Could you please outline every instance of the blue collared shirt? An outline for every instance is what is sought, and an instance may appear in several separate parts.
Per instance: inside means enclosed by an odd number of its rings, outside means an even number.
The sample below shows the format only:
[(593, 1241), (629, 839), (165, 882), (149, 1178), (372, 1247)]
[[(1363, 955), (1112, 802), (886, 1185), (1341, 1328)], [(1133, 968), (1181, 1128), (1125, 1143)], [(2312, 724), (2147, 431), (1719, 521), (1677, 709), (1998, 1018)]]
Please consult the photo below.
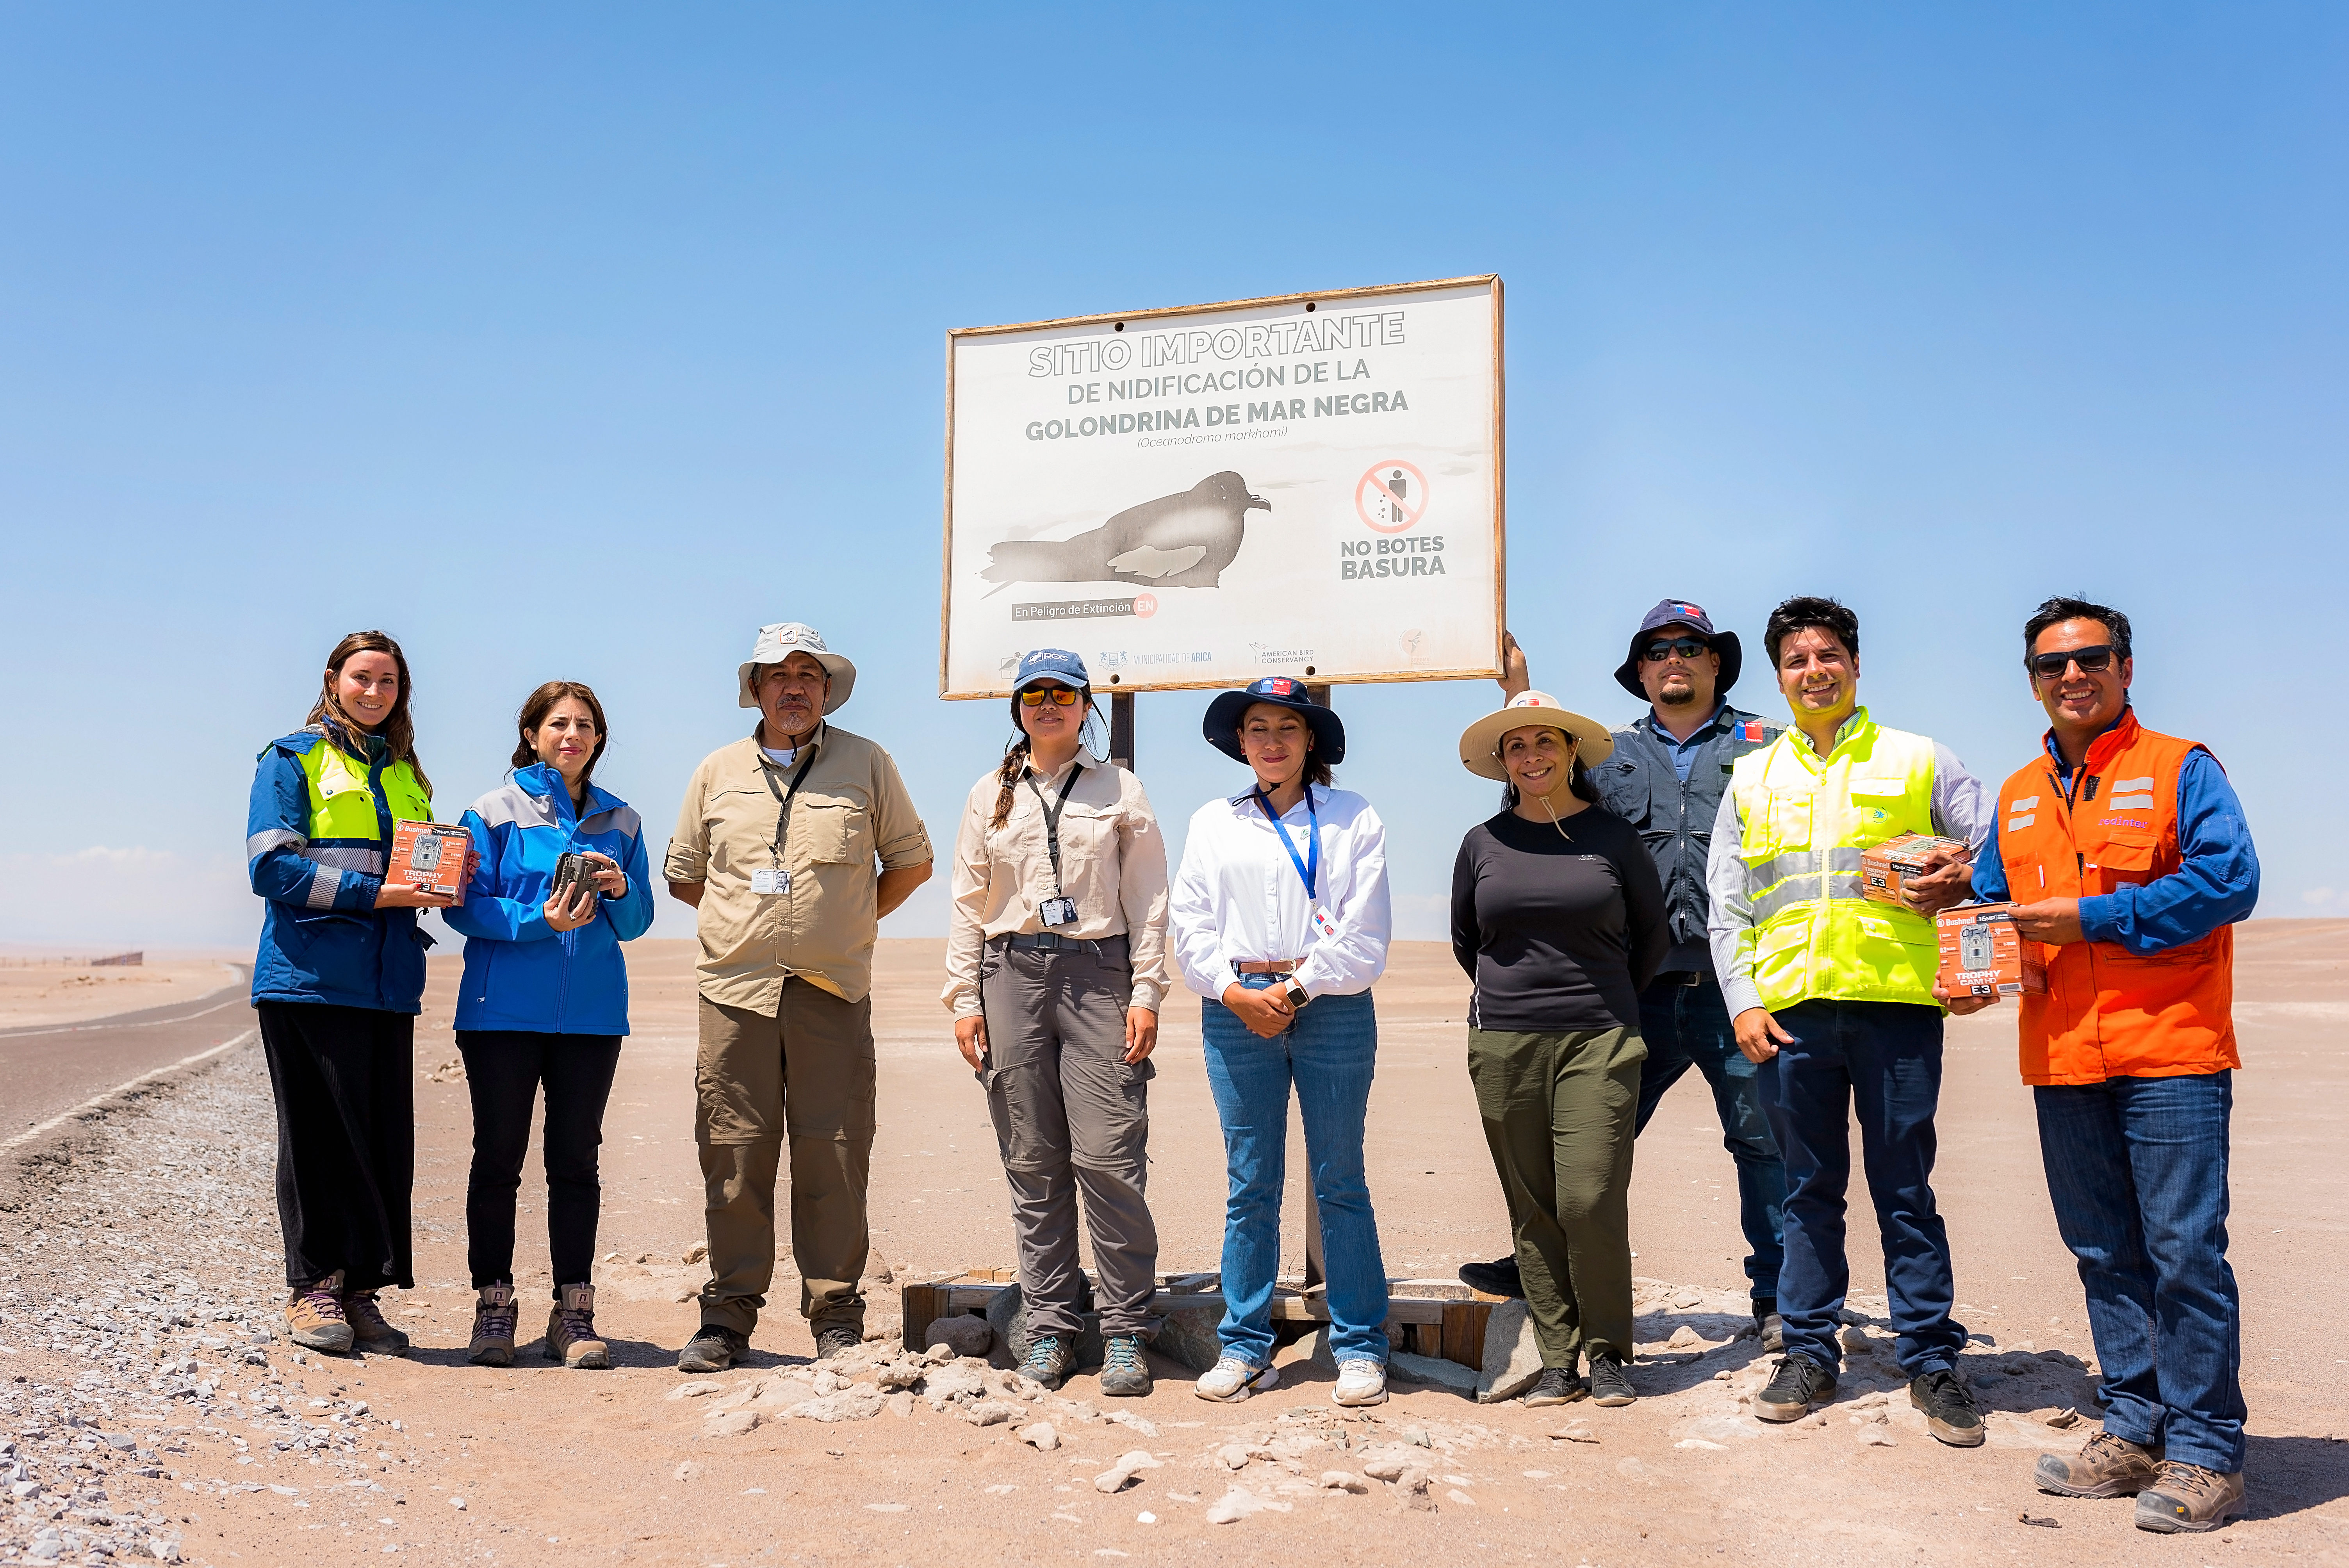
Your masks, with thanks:
[(1699, 752), (1709, 739), (1727, 706), (1724, 700), (1718, 703), (1712, 715), (1682, 741), (1662, 725), (1652, 706), (1644, 722), (1670, 756), (1679, 781), (1684, 784), (1689, 780), (1692, 766)]
[[(2178, 871), (2140, 885), (2078, 900), (2084, 934), (2090, 941), (2115, 943), (2134, 954), (2147, 954), (2196, 941), (2221, 926), (2248, 918), (2257, 902), (2260, 872), (2255, 849), (2240, 803), (2219, 762), (2207, 751), (2197, 748), (2182, 765), (2178, 789), (2177, 816), (2182, 863)], [(1998, 822), (1993, 813), (1990, 845), (1974, 858), (1973, 897), (1983, 902), (2005, 902), (2011, 897), (1997, 840)], [(2069, 773), (2050, 731), (2044, 747), (2068, 787)], [(2020, 902), (2033, 902), (2033, 890), (2024, 888)]]

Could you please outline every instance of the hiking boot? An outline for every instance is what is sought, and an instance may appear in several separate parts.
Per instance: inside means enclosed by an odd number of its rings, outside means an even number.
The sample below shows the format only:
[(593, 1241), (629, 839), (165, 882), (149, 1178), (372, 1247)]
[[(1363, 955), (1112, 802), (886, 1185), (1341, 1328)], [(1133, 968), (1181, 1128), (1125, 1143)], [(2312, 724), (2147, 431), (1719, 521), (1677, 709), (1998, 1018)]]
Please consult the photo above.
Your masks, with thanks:
[(1340, 1376), (1332, 1396), (1334, 1403), (1343, 1407), (1365, 1407), (1384, 1403), (1388, 1398), (1386, 1371), (1382, 1363), (1368, 1357), (1354, 1357), (1340, 1361)]
[(472, 1365), (502, 1367), (512, 1366), (514, 1355), (518, 1312), (514, 1287), (509, 1282), (482, 1286), (478, 1293), (475, 1317), (468, 1349), (468, 1360)]
[(355, 1348), (370, 1355), (404, 1356), (411, 1346), (410, 1337), (389, 1324), (380, 1309), (375, 1290), (349, 1293), (339, 1298), (342, 1311), (352, 1330)]
[(1783, 1354), (1785, 1349), (1785, 1323), (1774, 1300), (1758, 1300), (1754, 1303), (1753, 1315), (1756, 1332), (1765, 1351), (1772, 1354)]
[(593, 1319), (595, 1291), (590, 1284), (560, 1286), (557, 1304), (551, 1311), (544, 1341), (546, 1357), (575, 1369), (605, 1369), (609, 1367), (608, 1348), (597, 1335)]
[(1769, 1384), (1754, 1400), (1752, 1408), (1757, 1418), (1771, 1422), (1789, 1422), (1801, 1418), (1814, 1405), (1830, 1402), (1837, 1389), (1837, 1379), (1833, 1372), (1798, 1353), (1783, 1356)]
[(2232, 1514), (2241, 1511), (2245, 1496), (2241, 1472), (2225, 1474), (2183, 1461), (2164, 1460), (2159, 1463), (2155, 1481), (2138, 1495), (2133, 1521), (2137, 1528), (2155, 1532), (2200, 1532), (2217, 1529)]
[(1982, 1445), (1986, 1438), (1986, 1429), (1971, 1392), (1954, 1370), (1944, 1367), (1920, 1375), (1909, 1385), (1911, 1404), (1925, 1414), (1930, 1433), (1946, 1445), (1966, 1448)]
[(1489, 1263), (1471, 1263), (1459, 1267), (1457, 1276), (1461, 1282), (1481, 1294), (1522, 1300), (1524, 1292), (1520, 1268), (1515, 1254)]
[(1108, 1336), (1104, 1341), (1105, 1359), (1098, 1380), (1102, 1394), (1112, 1397), (1145, 1397), (1154, 1390), (1154, 1378), (1143, 1353), (1142, 1341), (1138, 1336), (1123, 1335)]
[(1019, 1374), (1034, 1380), (1049, 1389), (1058, 1389), (1076, 1367), (1075, 1348), (1067, 1337), (1058, 1335), (1038, 1335), (1032, 1337), (1025, 1356), (1017, 1368)]
[(1608, 1351), (1590, 1357), (1588, 1383), (1594, 1403), (1601, 1407), (1623, 1407), (1635, 1402), (1638, 1397), (1629, 1379), (1619, 1357)]
[(308, 1286), (290, 1292), (285, 1315), (289, 1337), (296, 1345), (307, 1349), (347, 1354), (354, 1344), (354, 1331), (344, 1312), (340, 1298), (344, 1274), (339, 1270)]
[(2135, 1443), (2100, 1429), (2075, 1456), (2043, 1454), (2036, 1462), (2033, 1480), (2040, 1491), (2075, 1498), (2102, 1499), (2139, 1494), (2156, 1483), (2158, 1460), (2155, 1454)]
[(749, 1341), (747, 1336), (719, 1325), (703, 1324), (681, 1352), (677, 1366), (679, 1371), (690, 1373), (710, 1373), (727, 1371), (740, 1358), (747, 1355)]
[(1213, 1369), (1197, 1379), (1194, 1390), (1197, 1398), (1217, 1402), (1240, 1402), (1258, 1391), (1268, 1391), (1278, 1385), (1278, 1369), (1271, 1365), (1257, 1366), (1226, 1353)]
[(816, 1360), (822, 1361), (857, 1348), (863, 1344), (863, 1332), (860, 1326), (843, 1325), (832, 1325), (819, 1328), (815, 1335)]
[(1568, 1404), (1582, 1399), (1588, 1391), (1571, 1369), (1563, 1367), (1544, 1367), (1532, 1387), (1524, 1397), (1524, 1403), (1529, 1408), (1539, 1408)]

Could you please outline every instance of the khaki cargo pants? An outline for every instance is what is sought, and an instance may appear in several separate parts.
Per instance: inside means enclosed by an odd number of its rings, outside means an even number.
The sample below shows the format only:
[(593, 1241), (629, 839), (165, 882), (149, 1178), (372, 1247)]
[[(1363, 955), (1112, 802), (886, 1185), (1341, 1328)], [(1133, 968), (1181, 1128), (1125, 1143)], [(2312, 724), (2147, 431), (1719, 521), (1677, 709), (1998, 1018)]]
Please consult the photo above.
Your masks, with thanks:
[(868, 1258), (867, 1187), (874, 1120), (876, 1072), (869, 997), (853, 1005), (796, 975), (787, 980), (773, 1016), (699, 999), (696, 1135), (704, 1178), (710, 1280), (700, 1295), (701, 1322), (751, 1334), (771, 1283), (775, 1260), (774, 1194), (784, 1139), (790, 1147), (792, 1251), (802, 1278), (800, 1308), (815, 1331), (835, 1326), (863, 1330), (864, 1304), (857, 1287)]

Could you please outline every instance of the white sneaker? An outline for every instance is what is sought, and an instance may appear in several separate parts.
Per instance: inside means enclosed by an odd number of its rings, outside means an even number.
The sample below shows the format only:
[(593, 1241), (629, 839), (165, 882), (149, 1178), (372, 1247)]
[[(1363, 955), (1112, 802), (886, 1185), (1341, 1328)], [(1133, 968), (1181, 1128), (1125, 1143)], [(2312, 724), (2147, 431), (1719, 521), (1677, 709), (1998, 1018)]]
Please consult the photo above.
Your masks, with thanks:
[(1269, 1390), (1278, 1385), (1278, 1368), (1268, 1364), (1258, 1367), (1237, 1357), (1227, 1355), (1221, 1357), (1214, 1368), (1197, 1379), (1194, 1392), (1200, 1398), (1221, 1402), (1237, 1402), (1246, 1399), (1254, 1392)]
[(1352, 1358), (1340, 1363), (1340, 1376), (1333, 1396), (1335, 1404), (1350, 1407), (1370, 1406), (1384, 1402), (1387, 1398), (1386, 1373), (1382, 1363), (1368, 1358)]

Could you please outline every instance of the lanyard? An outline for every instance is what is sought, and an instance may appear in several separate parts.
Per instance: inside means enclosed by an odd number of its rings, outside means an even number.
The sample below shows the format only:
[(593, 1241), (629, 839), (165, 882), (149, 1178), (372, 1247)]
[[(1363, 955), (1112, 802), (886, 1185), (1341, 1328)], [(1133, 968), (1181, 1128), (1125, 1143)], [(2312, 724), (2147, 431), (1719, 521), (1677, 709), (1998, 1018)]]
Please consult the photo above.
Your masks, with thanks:
[(1056, 897), (1065, 897), (1061, 878), (1061, 854), (1057, 834), (1057, 824), (1079, 775), (1084, 770), (1081, 762), (1073, 765), (1054, 802), (1047, 805), (1032, 769), (1027, 775), (1026, 781), (1036, 797), (1045, 823), (1050, 862), (1054, 874)]
[(1269, 799), (1260, 786), (1252, 793), (1275, 830), (1276, 835), (1307, 888), (1309, 903), (1318, 900), (1319, 837), (1318, 830), (1318, 811), (1314, 809), (1309, 784), (1305, 790), (1305, 800), (1309, 812), (1309, 859), (1301, 859), (1272, 809)]
[(778, 825), (771, 848), (773, 864), (780, 869), (783, 863), (782, 854), (787, 839), (791, 803), (816, 758), (812, 748), (792, 778), (787, 790), (778, 791), (772, 775), (776, 771), (761, 760), (760, 770), (763, 782), (778, 800), (780, 808)]

